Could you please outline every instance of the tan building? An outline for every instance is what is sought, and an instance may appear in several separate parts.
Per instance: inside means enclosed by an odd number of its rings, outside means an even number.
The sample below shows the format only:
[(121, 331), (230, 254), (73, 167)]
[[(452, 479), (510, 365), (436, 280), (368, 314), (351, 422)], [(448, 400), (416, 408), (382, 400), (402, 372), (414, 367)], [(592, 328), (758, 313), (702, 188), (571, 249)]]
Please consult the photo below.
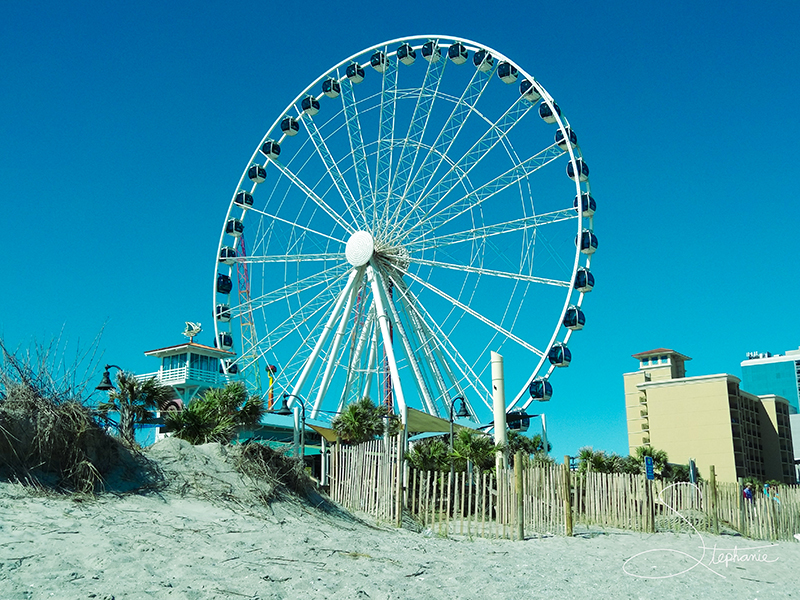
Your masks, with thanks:
[(786, 399), (774, 395), (756, 396), (740, 389), (738, 377), (728, 374), (685, 377), (685, 362), (689, 357), (668, 349), (660, 348), (632, 356), (639, 361), (639, 371), (623, 374), (630, 452), (640, 445), (648, 445), (667, 452), (670, 462), (687, 464), (690, 458), (694, 459), (702, 476), (707, 479), (710, 465), (714, 465), (718, 480), (734, 482), (740, 477), (754, 476), (762, 480), (776, 480), (788, 483), (796, 483), (789, 418), (789, 404)]

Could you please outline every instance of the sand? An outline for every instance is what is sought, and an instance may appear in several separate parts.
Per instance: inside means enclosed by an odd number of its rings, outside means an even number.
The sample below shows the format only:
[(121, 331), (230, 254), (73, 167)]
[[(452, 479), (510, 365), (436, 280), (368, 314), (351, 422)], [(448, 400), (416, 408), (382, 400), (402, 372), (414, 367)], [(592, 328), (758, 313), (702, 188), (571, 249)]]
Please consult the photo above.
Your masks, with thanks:
[(155, 598), (210, 599), (335, 598), (339, 599), (568, 598), (800, 598), (800, 542), (758, 543), (741, 537), (688, 534), (637, 534), (623, 531), (581, 530), (573, 539), (555, 536), (533, 537), (521, 542), (479, 539), (450, 539), (361, 521), (340, 511), (320, 508), (287, 495), (266, 505), (259, 500), (270, 492), (234, 472), (223, 448), (216, 445), (193, 447), (176, 440), (157, 444), (148, 454), (159, 461), (169, 484), (158, 492), (101, 495), (93, 499), (34, 492), (18, 484), (0, 482), (0, 600), (57, 598), (110, 600)]

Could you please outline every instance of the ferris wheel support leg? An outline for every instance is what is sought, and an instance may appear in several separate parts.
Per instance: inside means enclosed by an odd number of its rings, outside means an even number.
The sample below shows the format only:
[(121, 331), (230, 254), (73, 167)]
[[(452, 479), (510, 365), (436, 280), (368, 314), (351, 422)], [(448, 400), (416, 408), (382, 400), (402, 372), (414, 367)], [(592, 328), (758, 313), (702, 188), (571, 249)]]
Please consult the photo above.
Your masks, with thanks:
[(306, 360), (302, 371), (295, 383), (292, 394), (299, 398), (303, 387), (314, 364), (318, 357), (322, 347), (326, 341), (333, 329), (333, 324), (340, 313), (343, 305), (356, 280), (356, 276), (360, 269), (353, 269), (346, 283), (339, 296), (327, 322), (310, 355)]
[(390, 374), (392, 385), (397, 399), (399, 411), (404, 424), (407, 417), (407, 411), (395, 357), (392, 346), (391, 333), (389, 330), (389, 318), (382, 300), (380, 286), (376, 277), (376, 274), (371, 264), (367, 265), (367, 278), (372, 288), (374, 300), (376, 304), (378, 320), (384, 344), (384, 347), (389, 364)]
[(377, 364), (378, 348), (380, 336), (380, 332), (379, 325), (377, 325), (377, 312), (375, 318), (376, 322), (376, 326), (374, 329), (374, 336), (371, 342), (369, 361), (367, 367), (367, 375), (363, 390), (362, 397), (369, 397), (373, 381), (373, 377), (377, 376)]
[[(494, 436), (495, 444), (506, 446), (507, 440), (505, 403), (504, 380), (504, 372), (503, 357), (498, 353), (491, 351), (491, 366), (493, 397), (494, 429)], [(507, 463), (505, 455), (503, 451), (498, 451), (496, 455), (496, 464), (498, 472), (505, 467)]]
[(328, 356), (328, 361), (317, 395), (311, 414), (311, 418), (316, 418), (322, 402), (327, 392), (330, 382), (334, 366), (335, 366), (346, 327), (354, 301), (357, 286), (352, 285), (349, 294), (347, 294), (347, 302), (345, 307), (341, 314), (341, 318)]
[(374, 320), (375, 308), (373, 303), (368, 312), (367, 317), (363, 324), (361, 332), (354, 352), (351, 356), (345, 388), (338, 405), (337, 412), (341, 413), (350, 393), (350, 390), (354, 384), (354, 376), (353, 371), (354, 365), (361, 365), (361, 358), (366, 344), (374, 325)]

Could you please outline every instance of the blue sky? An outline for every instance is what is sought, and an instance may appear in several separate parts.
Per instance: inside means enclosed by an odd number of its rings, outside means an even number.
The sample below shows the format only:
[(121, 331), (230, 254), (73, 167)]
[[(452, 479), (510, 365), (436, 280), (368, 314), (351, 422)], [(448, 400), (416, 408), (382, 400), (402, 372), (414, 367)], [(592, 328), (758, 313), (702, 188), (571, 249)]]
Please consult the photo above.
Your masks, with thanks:
[(614, 3), (533, 4), (439, 3), (302, 3), (302, 10), (270, 3), (8, 2), (0, 5), (0, 186), (6, 267), (0, 299), (0, 333), (11, 348), (61, 335), (72, 344), (90, 342), (105, 325), (100, 344), (103, 360), (141, 373), (157, 369), (157, 361), (143, 356), (145, 350), (181, 342), (184, 321), (199, 321), (212, 331), (211, 268), (228, 202), (244, 165), (267, 127), (300, 91), (339, 60), (389, 38), (430, 33), (462, 36), (498, 49), (536, 76), (556, 99), (578, 133), (599, 207), (594, 226), (601, 245), (591, 264), (598, 283), (585, 302), (588, 326), (572, 338), (573, 363), (552, 380), (557, 393), (545, 408), (554, 455), (574, 454), (583, 445), (627, 454), (622, 373), (637, 368), (630, 354), (664, 346), (693, 357), (687, 374), (740, 373), (739, 363), (750, 350), (780, 352), (800, 346), (794, 308), (800, 289), (795, 253), (798, 238), (797, 163), (790, 149), (800, 136), (797, 31), (800, 7), (796, 2)]

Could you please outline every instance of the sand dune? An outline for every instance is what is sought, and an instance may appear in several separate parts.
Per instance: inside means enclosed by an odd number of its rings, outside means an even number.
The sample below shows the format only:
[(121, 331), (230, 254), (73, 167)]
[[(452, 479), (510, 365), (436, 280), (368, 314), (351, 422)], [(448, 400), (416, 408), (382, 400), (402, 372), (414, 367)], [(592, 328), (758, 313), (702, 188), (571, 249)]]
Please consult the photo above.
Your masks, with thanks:
[(205, 599), (339, 598), (344, 599), (463, 598), (800, 598), (797, 572), (800, 567), (800, 543), (753, 542), (740, 537), (675, 534), (644, 535), (618, 531), (582, 531), (572, 538), (550, 536), (517, 542), (479, 539), (445, 539), (429, 534), (367, 524), (323, 503), (321, 507), (251, 481), (234, 470), (226, 450), (216, 445), (193, 447), (175, 439), (155, 445), (147, 454), (161, 465), (166, 483), (160, 490), (137, 494), (105, 494), (93, 499), (34, 493), (18, 484), (0, 483), (0, 599), (133, 599), (148, 598)]

